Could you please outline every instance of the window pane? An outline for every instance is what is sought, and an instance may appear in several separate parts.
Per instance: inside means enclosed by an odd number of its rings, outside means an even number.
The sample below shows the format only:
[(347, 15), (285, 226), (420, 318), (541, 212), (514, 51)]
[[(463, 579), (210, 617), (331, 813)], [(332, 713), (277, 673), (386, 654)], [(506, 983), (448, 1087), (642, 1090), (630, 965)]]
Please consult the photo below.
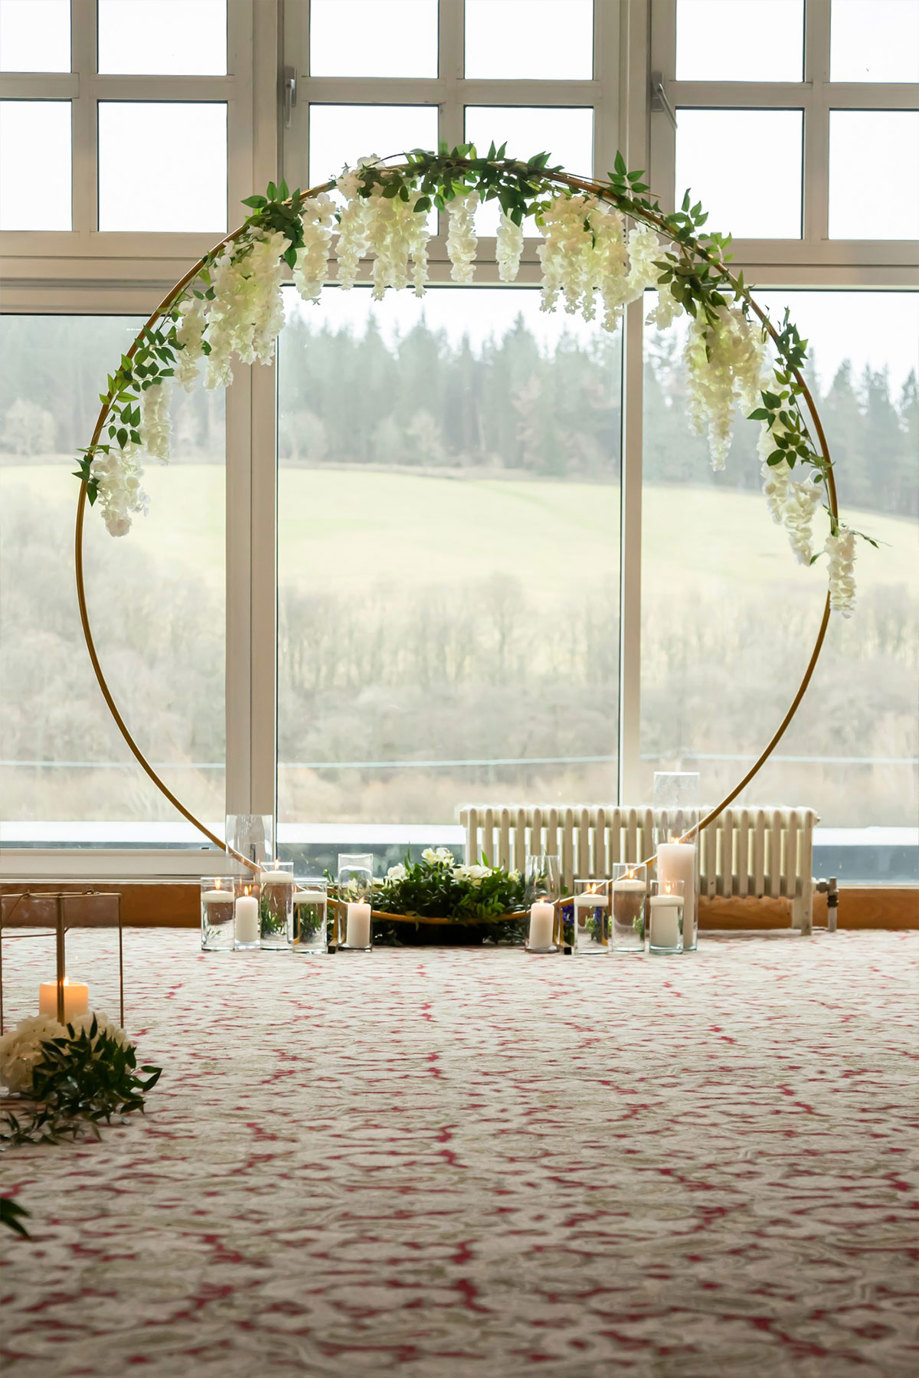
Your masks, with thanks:
[(227, 23), (226, 0), (195, 0), (191, 5), (185, 0), (99, 0), (98, 52), (100, 74), (222, 75), (227, 73)]
[[(591, 177), (593, 165), (593, 108), (491, 106), (487, 107), (467, 107), (465, 113), (466, 140), (475, 143), (479, 152), (485, 154), (492, 140), (498, 148), (506, 140), (508, 156), (526, 158), (544, 151), (551, 152), (550, 164), (562, 164), (566, 171)], [(495, 235), (500, 211), (496, 203), (483, 206), (477, 216), (477, 234)], [(524, 224), (525, 233), (535, 237), (539, 232), (531, 216)]]
[(465, 74), (467, 78), (589, 80), (593, 77), (593, 0), (465, 0)]
[[(868, 841), (867, 828), (915, 828), (917, 813), (917, 644), (913, 632), (919, 612), (919, 563), (915, 558), (919, 487), (915, 342), (919, 335), (919, 295), (900, 292), (758, 292), (757, 297), (779, 321), (787, 303), (816, 363), (812, 384), (833, 455), (845, 522), (882, 540), (880, 550), (858, 543), (856, 615), (848, 622), (834, 615), (814, 680), (776, 755), (735, 804), (796, 804), (817, 809), (825, 829), (854, 829), (847, 842)], [(780, 722), (804, 671), (819, 624), (825, 590), (825, 560), (810, 569), (796, 563), (784, 531), (770, 520), (762, 493), (757, 425), (738, 418), (725, 472), (712, 473), (705, 445), (688, 426), (679, 338), (646, 330), (642, 599), (642, 761), (644, 795), (650, 796), (654, 769), (699, 769), (706, 800), (715, 803), (752, 763)], [(838, 872), (817, 862), (815, 874), (894, 880), (897, 874), (857, 873), (851, 847)]]
[(677, 0), (676, 79), (681, 80), (759, 81), (800, 82), (803, 78), (804, 0), (745, 0), (740, 4), (729, 4), (724, 0)]
[(71, 71), (70, 0), (0, 0), (0, 72), (67, 72)]
[[(72, 476), (77, 448), (88, 444), (105, 378), (142, 323), (128, 318), (1, 316), (0, 321), (0, 701), (0, 832), (5, 843), (200, 840), (164, 801), (133, 759), (104, 706), (84, 645), (73, 587), (73, 528), (79, 484)], [(102, 665), (131, 732), (171, 788), (206, 821), (222, 825), (224, 814), (224, 604), (224, 426), (222, 393), (176, 391), (173, 404), (173, 462), (167, 466), (150, 463), (143, 478), (152, 506), (123, 540), (109, 537), (97, 509), (88, 510), (85, 531), (87, 598)]]
[(372, 305), (367, 291), (328, 288), (319, 312), (291, 296), (279, 357), (279, 580), (280, 584), (279, 815), (282, 824), (349, 823), (399, 825), (392, 861), (399, 860), (410, 825), (454, 825), (457, 804), (486, 793), (509, 799), (610, 799), (616, 781), (620, 340), (564, 315), (540, 313), (538, 292), (531, 289), (446, 288), (429, 290), (422, 303), (406, 292)]
[(69, 101), (8, 101), (0, 101), (0, 230), (70, 230), (72, 226), (71, 189), (71, 106)]
[(731, 234), (736, 238), (799, 238), (801, 234), (802, 137), (803, 121), (801, 110), (703, 110), (679, 108), (676, 138), (676, 168), (675, 193), (678, 206), (687, 187), (691, 189), (692, 202), (701, 201), (710, 216), (705, 229)]
[(374, 155), (385, 158), (418, 147), (436, 150), (438, 138), (437, 109), (431, 106), (364, 105), (310, 105), (310, 127), (309, 178), (312, 185), (339, 174), (345, 162), (353, 166), (360, 157)]
[[(913, 239), (919, 236), (919, 111), (847, 111), (830, 111), (829, 206), (829, 234), (831, 238)], [(858, 194), (852, 181), (855, 168), (870, 169), (870, 183), (879, 190), (876, 196)]]
[(312, 76), (375, 77), (398, 77), (413, 78), (436, 77), (438, 68), (438, 27), (437, 0), (389, 0), (383, 5), (377, 0), (310, 0), (310, 72)]
[[(224, 103), (99, 102), (99, 228), (103, 231), (225, 231), (227, 227), (227, 107)], [(143, 160), (138, 164), (136, 149), (144, 148)]]
[(919, 5), (909, 0), (833, 0), (831, 14), (830, 76), (832, 81), (919, 82)]

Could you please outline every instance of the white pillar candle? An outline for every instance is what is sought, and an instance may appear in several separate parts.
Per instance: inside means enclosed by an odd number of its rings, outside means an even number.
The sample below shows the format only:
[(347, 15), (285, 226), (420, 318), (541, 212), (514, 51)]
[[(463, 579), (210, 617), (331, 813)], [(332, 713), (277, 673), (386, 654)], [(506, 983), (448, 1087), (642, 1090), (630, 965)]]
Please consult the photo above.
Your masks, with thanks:
[(683, 943), (685, 949), (694, 945), (697, 918), (696, 911), (695, 868), (695, 846), (687, 843), (672, 842), (661, 844), (658, 849), (658, 876), (662, 889), (667, 882), (683, 881), (684, 914), (683, 919)]
[(366, 948), (370, 946), (371, 940), (371, 906), (365, 902), (348, 902), (346, 913), (346, 946), (356, 948)]
[(650, 943), (651, 947), (674, 948), (678, 946), (680, 939), (680, 931), (679, 920), (682, 901), (677, 895), (653, 895), (650, 900)]
[(203, 892), (202, 897), (202, 902), (209, 907), (215, 905), (228, 904), (232, 904), (233, 900), (233, 895), (231, 891), (212, 890)]
[[(88, 993), (88, 985), (80, 982), (71, 982), (65, 977), (63, 982), (64, 1002), (64, 1023), (68, 1022), (74, 1018), (87, 1013), (89, 1008)], [(56, 981), (40, 983), (40, 1015), (56, 1020), (58, 1016), (57, 994), (58, 986)]]
[(531, 904), (528, 939), (528, 946), (533, 949), (548, 948), (552, 946), (554, 937), (555, 909), (554, 904), (538, 901)]
[(250, 945), (258, 942), (260, 930), (259, 923), (259, 901), (253, 896), (240, 896), (235, 903), (235, 939), (237, 943)]

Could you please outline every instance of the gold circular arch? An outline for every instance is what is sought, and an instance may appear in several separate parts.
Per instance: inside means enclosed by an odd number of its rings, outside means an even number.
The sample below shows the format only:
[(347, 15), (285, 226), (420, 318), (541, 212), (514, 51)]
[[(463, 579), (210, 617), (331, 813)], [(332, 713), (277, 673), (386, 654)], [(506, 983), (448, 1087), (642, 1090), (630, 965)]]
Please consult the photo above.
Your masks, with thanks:
[[(259, 868), (207, 828), (171, 791), (142, 752), (121, 715), (101, 667), (89, 619), (85, 588), (83, 542), (88, 478), (82, 478), (76, 512), (74, 557), (77, 595), (83, 635), (96, 680), (116, 726), (142, 769), (176, 810), (218, 848), (253, 870)], [(805, 670), (785, 715), (750, 769), (683, 839), (687, 841), (714, 821), (759, 772), (774, 751), (794, 717), (812, 679), (826, 637), (831, 613), (831, 596), (827, 593), (814, 644)], [(225, 236), (175, 283), (144, 323), (124, 357), (132, 360), (146, 332), (171, 309), (186, 287), (218, 252), (238, 239), (248, 229), (247, 221)], [(788, 368), (804, 399), (825, 466), (829, 511), (835, 528), (839, 515), (833, 467), (824, 430), (812, 393), (798, 367)], [(605, 183), (559, 171), (542, 170), (540, 176), (546, 181), (556, 182), (573, 190), (615, 203)], [(97, 446), (114, 399), (111, 391), (101, 405), (88, 450)], [(779, 347), (779, 336), (770, 320), (748, 292), (742, 292), (772, 342)], [(660, 230), (672, 241), (671, 233), (662, 216), (643, 209), (640, 214), (628, 213)], [(335, 181), (327, 181), (303, 193), (304, 198), (316, 196), (334, 189)], [(726, 280), (739, 290), (742, 284), (722, 263), (718, 265)], [(411, 171), (411, 164), (395, 164), (384, 169), (393, 172)], [(714, 260), (703, 247), (696, 245), (695, 250), (703, 259)]]

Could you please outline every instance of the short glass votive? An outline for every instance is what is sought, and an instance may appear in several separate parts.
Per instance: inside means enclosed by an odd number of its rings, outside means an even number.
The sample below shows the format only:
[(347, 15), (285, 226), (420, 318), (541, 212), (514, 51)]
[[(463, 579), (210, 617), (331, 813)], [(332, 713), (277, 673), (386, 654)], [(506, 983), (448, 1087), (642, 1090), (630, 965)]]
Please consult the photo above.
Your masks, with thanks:
[(234, 946), (234, 882), (232, 877), (218, 876), (209, 876), (200, 878), (201, 946), (203, 951), (232, 951)]
[(309, 955), (325, 954), (328, 949), (327, 925), (328, 913), (327, 879), (309, 877), (297, 879), (293, 895), (293, 928), (292, 951), (298, 954)]
[(613, 915), (610, 930), (609, 950), (613, 955), (643, 953), (645, 945), (645, 904), (647, 893), (647, 867), (643, 864), (614, 863), (612, 885), (612, 907)]
[(669, 881), (652, 881), (648, 903), (649, 917), (649, 951), (653, 954), (680, 954), (683, 949), (684, 893), (684, 881), (680, 879)]
[(595, 879), (575, 879), (574, 884), (574, 942), (573, 949), (575, 955), (607, 955), (609, 948), (610, 912), (610, 887), (608, 881)]
[(258, 950), (261, 946), (260, 907), (261, 886), (255, 872), (234, 879), (234, 950), (239, 951)]
[(259, 917), (260, 923), (261, 946), (263, 950), (286, 950), (290, 947), (293, 929), (293, 892), (294, 886), (293, 863), (273, 860), (266, 863), (261, 869), (259, 876), (261, 888)]
[(555, 904), (550, 900), (538, 900), (531, 903), (527, 938), (524, 946), (529, 953), (544, 954), (557, 952), (556, 935), (556, 927), (557, 917)]

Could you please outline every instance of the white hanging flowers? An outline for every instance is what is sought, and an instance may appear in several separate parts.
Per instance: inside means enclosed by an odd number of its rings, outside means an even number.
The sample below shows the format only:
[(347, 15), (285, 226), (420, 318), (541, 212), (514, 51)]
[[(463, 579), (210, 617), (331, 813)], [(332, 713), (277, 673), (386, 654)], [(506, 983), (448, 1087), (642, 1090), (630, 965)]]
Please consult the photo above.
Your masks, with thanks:
[(143, 440), (143, 447), (147, 454), (166, 463), (170, 457), (170, 399), (171, 389), (166, 379), (152, 384), (141, 393), (141, 432)]
[(499, 220), (496, 237), (496, 252), (499, 280), (503, 282), (514, 282), (518, 275), (524, 244), (523, 224), (516, 224), (510, 216), (502, 210)]
[(293, 281), (301, 297), (307, 301), (319, 302), (322, 288), (329, 275), (329, 263), (335, 214), (334, 202), (327, 193), (304, 199), (300, 215), (303, 238), (303, 247), (297, 250), (296, 261), (292, 271)]
[(199, 277), (193, 283), (186, 298), (182, 304), (181, 313), (176, 325), (176, 342), (180, 347), (176, 356), (175, 375), (176, 381), (189, 392), (196, 385), (199, 374), (199, 361), (204, 355), (204, 336), (207, 324), (207, 304), (205, 297), (206, 284)]
[(758, 401), (764, 348), (761, 330), (752, 325), (739, 306), (735, 304), (716, 308), (716, 319), (712, 324), (702, 313), (693, 318), (684, 354), (689, 384), (689, 412), (695, 431), (707, 435), (713, 470), (723, 469), (730, 446), (732, 424), (735, 406), (739, 404), (749, 413)]
[(845, 618), (851, 617), (855, 609), (855, 585), (854, 574), (855, 552), (855, 532), (840, 523), (835, 534), (831, 533), (827, 538), (824, 548), (829, 560), (828, 580), (831, 610), (839, 613)]
[(477, 250), (477, 239), (474, 227), (474, 215), (480, 199), (477, 190), (456, 196), (449, 204), (449, 222), (446, 247), (451, 266), (451, 277), (454, 281), (465, 284), (471, 284), (475, 275), (473, 265)]
[[(690, 415), (696, 430), (707, 435), (714, 469), (724, 467), (737, 405), (765, 423), (758, 444), (764, 493), (772, 518), (784, 527), (798, 561), (813, 563), (813, 519), (822, 494), (834, 512), (831, 464), (811, 441), (800, 402), (805, 345), (792, 325), (768, 331), (778, 350), (775, 366), (764, 382), (765, 333), (748, 312), (757, 310), (742, 282), (726, 269), (728, 238), (699, 231), (707, 216), (686, 196), (681, 210), (668, 215), (647, 192), (641, 173), (628, 171), (620, 154), (607, 184), (582, 188), (539, 155), (524, 164), (493, 148), (484, 160), (465, 145), (435, 154), (415, 151), (398, 167), (384, 167), (374, 155), (344, 169), (328, 188), (307, 196), (270, 183), (266, 195), (246, 199), (255, 212), (241, 229), (203, 260), (195, 278), (168, 306), (159, 329), (148, 325), (109, 382), (104, 418), (108, 435), (83, 453), (78, 472), (113, 535), (123, 535), (148, 502), (140, 482), (140, 454), (168, 460), (170, 379), (190, 389), (205, 358), (205, 386), (224, 386), (232, 379), (232, 360), (270, 362), (283, 321), (282, 284), (289, 269), (304, 300), (319, 301), (334, 249), (340, 286), (355, 286), (364, 257), (371, 259), (372, 296), (379, 301), (389, 288), (425, 291), (432, 205), (448, 216), (446, 244), (453, 282), (472, 283), (477, 249), (475, 217), (481, 198), (500, 202), (495, 254), (500, 282), (516, 281), (524, 246), (523, 218), (534, 214), (545, 238), (536, 248), (541, 267), (541, 308), (553, 312), (562, 301), (566, 311), (615, 331), (625, 306), (658, 288), (647, 322), (664, 329), (685, 311), (692, 317), (685, 351)], [(842, 526), (826, 542), (833, 608), (847, 615), (852, 611), (855, 533)]]

